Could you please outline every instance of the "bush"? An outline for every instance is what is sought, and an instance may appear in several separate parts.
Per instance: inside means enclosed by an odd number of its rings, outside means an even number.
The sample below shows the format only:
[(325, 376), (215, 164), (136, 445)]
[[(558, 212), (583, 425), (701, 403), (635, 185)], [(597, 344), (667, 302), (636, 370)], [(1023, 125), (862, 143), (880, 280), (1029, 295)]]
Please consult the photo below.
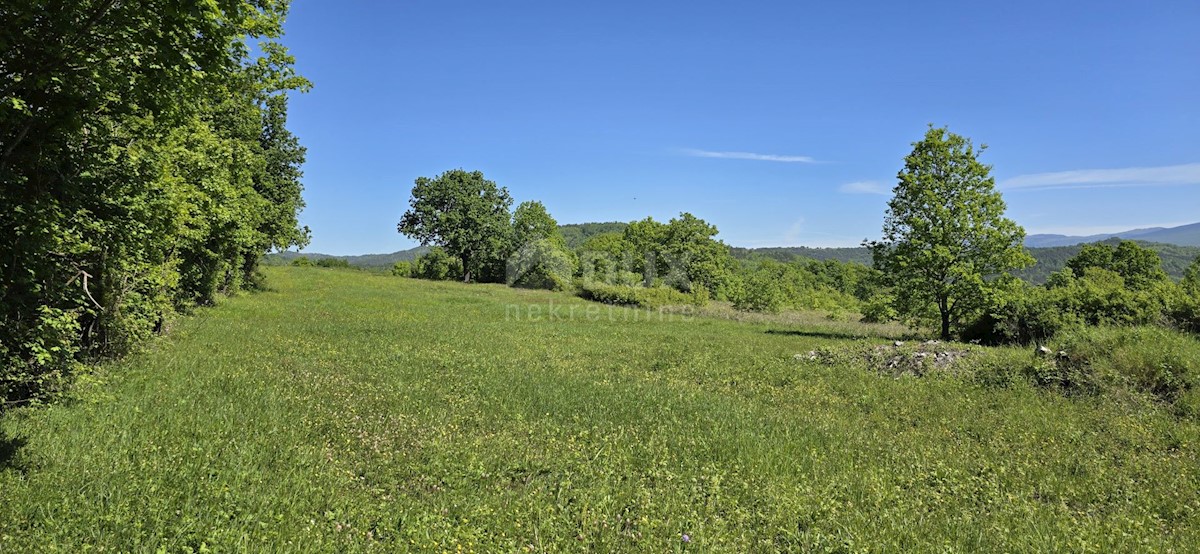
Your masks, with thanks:
[(893, 306), (894, 299), (891, 295), (882, 293), (877, 293), (866, 301), (862, 307), (862, 321), (868, 323), (883, 323), (896, 320), (899, 316)]
[(463, 272), (462, 263), (458, 258), (451, 256), (443, 249), (439, 247), (434, 247), (427, 253), (417, 258), (411, 273), (415, 277), (432, 280), (462, 280)]
[[(739, 310), (775, 313), (785, 308), (820, 310), (849, 310), (858, 311), (861, 303), (851, 294), (842, 292), (834, 287), (830, 277), (814, 273), (807, 262), (780, 263), (773, 260), (763, 260), (756, 266), (743, 270), (742, 274), (729, 279), (721, 291)], [(816, 264), (816, 268), (825, 268), (824, 264)]]
[(571, 276), (575, 273), (576, 261), (571, 254), (552, 240), (542, 239), (528, 243), (510, 257), (507, 263), (506, 280), (510, 286), (551, 290), (565, 290), (570, 288)]
[(1070, 269), (1053, 274), (1044, 287), (1024, 287), (1006, 291), (992, 300), (992, 306), (962, 333), (963, 340), (977, 340), (990, 344), (1018, 343), (1027, 344), (1044, 342), (1065, 329), (1084, 326), (1118, 326), (1157, 325), (1173, 321), (1181, 328), (1188, 328), (1192, 313), (1178, 286), (1168, 281), (1149, 281), (1132, 290), (1126, 286), (1125, 278), (1113, 271), (1094, 267), (1082, 268), (1082, 277), (1076, 277)]
[(397, 261), (393, 266), (390, 273), (394, 276), (403, 277), (413, 277), (413, 263), (409, 261)]
[(322, 258), (317, 261), (315, 265), (319, 267), (328, 268), (340, 268), (344, 269), (352, 267), (347, 260), (339, 258)]
[(784, 292), (778, 281), (763, 272), (755, 272), (740, 282), (740, 286), (737, 286), (731, 290), (730, 299), (735, 309), (745, 311), (768, 313), (779, 313), (788, 302)]
[(687, 305), (694, 305), (700, 297), (683, 293), (669, 287), (649, 287), (614, 285), (585, 281), (578, 284), (578, 295), (583, 298), (609, 304), (635, 306), (652, 309), (666, 306)]
[(1200, 379), (1200, 340), (1173, 330), (1156, 327), (1099, 327), (1072, 329), (1063, 332), (1049, 344), (1054, 359), (1042, 360), (1030, 366), (1030, 375), (1040, 385), (1054, 387), (1069, 393), (1095, 394), (1105, 392), (1129, 391), (1151, 395), (1165, 401), (1176, 401), (1195, 389)]
[(292, 260), (291, 265), (297, 267), (310, 267), (314, 266), (313, 261), (309, 258), (305, 256), (301, 256)]

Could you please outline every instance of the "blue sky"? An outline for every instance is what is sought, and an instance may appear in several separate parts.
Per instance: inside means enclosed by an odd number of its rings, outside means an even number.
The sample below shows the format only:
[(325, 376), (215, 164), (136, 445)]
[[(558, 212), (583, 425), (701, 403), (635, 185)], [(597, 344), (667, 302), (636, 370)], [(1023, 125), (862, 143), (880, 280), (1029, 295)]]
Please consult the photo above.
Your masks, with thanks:
[(768, 2), (358, 1), (330, 2), (294, 1), (283, 41), (297, 57), (299, 71), (315, 83), (313, 91), (293, 98), (289, 125), (308, 148), (302, 221), (314, 230), (309, 251), (339, 254), (391, 252), (416, 245), (395, 231), (415, 178), (457, 168), (482, 171), (520, 200), (541, 200), (560, 223), (670, 218), (685, 210), (718, 226), (722, 240), (734, 246), (851, 246), (878, 235), (890, 189), (912, 144), (931, 122), (990, 146), (980, 159), (990, 164), (1013, 218), (1030, 232), (1080, 234), (1200, 222), (1200, 2)]

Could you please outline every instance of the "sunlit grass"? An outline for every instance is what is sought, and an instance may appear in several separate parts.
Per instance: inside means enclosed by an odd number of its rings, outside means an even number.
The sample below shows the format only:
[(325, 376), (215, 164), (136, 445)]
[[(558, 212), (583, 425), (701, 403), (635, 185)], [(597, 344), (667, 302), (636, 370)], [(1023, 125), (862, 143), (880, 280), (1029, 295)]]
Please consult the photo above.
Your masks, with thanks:
[(226, 550), (315, 551), (885, 551), (1194, 551), (1199, 543), (1200, 472), (1197, 425), (1152, 407), (1138, 410), (1096, 399), (1070, 399), (1022, 385), (997, 388), (947, 376), (897, 379), (858, 369), (809, 362), (796, 354), (860, 340), (885, 342), (899, 331), (803, 315), (733, 321), (717, 306), (699, 315), (610, 308), (556, 293), (423, 281), (313, 268), (270, 268), (270, 292), (238, 297), (180, 322), (171, 336), (80, 385), (75, 400), (50, 408), (9, 412), (0, 423), (5, 438), (0, 465), (0, 551), (143, 551)]

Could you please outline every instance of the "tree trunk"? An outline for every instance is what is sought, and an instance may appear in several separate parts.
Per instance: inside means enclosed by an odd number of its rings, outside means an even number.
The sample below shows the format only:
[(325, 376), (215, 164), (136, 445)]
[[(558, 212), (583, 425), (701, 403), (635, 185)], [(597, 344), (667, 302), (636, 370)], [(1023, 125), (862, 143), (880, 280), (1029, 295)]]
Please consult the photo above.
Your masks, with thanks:
[(950, 311), (946, 301), (943, 300), (939, 302), (939, 307), (941, 318), (941, 334), (940, 336), (941, 340), (947, 341), (951, 339), (950, 330)]

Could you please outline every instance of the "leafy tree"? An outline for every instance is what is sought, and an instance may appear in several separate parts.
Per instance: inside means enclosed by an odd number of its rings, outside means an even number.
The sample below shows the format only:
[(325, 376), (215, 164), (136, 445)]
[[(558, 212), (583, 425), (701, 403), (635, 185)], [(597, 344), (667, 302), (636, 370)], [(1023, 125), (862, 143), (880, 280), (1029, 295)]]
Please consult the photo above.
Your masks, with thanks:
[(554, 290), (562, 290), (569, 288), (571, 278), (575, 271), (575, 259), (561, 244), (550, 239), (542, 238), (526, 243), (509, 258), (508, 265), (508, 283), (513, 286)]
[(540, 240), (548, 240), (561, 247), (565, 248), (565, 241), (558, 225), (554, 218), (550, 215), (543, 204), (537, 201), (527, 201), (518, 205), (513, 214), (513, 247), (518, 250), (527, 244)]
[(881, 240), (864, 242), (871, 250), (875, 266), (893, 289), (896, 313), (915, 323), (934, 320), (940, 324), (940, 337), (948, 340), (964, 314), (982, 308), (989, 285), (986, 277), (1030, 265), (1033, 260), (1023, 248), (1024, 230), (1004, 216), (1005, 204), (990, 175), (991, 167), (976, 160), (977, 152), (970, 140), (941, 128), (931, 127), (906, 158), (885, 217)]
[[(25, 401), (52, 388), (82, 362), (120, 353), (161, 327), (172, 312), (255, 283), (258, 258), (270, 249), (305, 245), (308, 233), (295, 222), (302, 205), (299, 170), (305, 152), (286, 128), (287, 92), (306, 89), (309, 83), (294, 73), (292, 57), (274, 39), (280, 36), (288, 2), (260, 0), (125, 2), (103, 0), (33, 1), (0, 3), (0, 120), (0, 235), (7, 239), (0, 243), (0, 395)], [(249, 39), (263, 39), (252, 57)]]
[(680, 291), (689, 292), (696, 286), (705, 288), (711, 292), (717, 292), (736, 264), (730, 254), (729, 247), (714, 238), (718, 232), (716, 227), (689, 213), (681, 213), (679, 217), (675, 218), (664, 224), (649, 218), (631, 223), (624, 229), (623, 240), (629, 250), (632, 270), (643, 274), (646, 284), (651, 284), (660, 279)]
[(1065, 264), (1076, 277), (1083, 277), (1088, 268), (1097, 268), (1107, 270), (1120, 275), (1129, 287), (1139, 290), (1144, 289), (1153, 284), (1168, 281), (1168, 276), (1161, 268), (1161, 259), (1157, 253), (1132, 241), (1121, 241), (1115, 248), (1105, 243), (1085, 244), (1079, 253)]
[(593, 235), (584, 241), (578, 249), (577, 254), (579, 261), (580, 276), (587, 280), (592, 280), (612, 284), (620, 280), (621, 273), (629, 273), (630, 261), (630, 247), (625, 241), (623, 232), (607, 232)]
[(1184, 291), (1188, 294), (1200, 298), (1200, 257), (1197, 257), (1195, 261), (1188, 267), (1181, 282)]
[(512, 226), (509, 211), (512, 200), (507, 190), (484, 178), (482, 171), (449, 170), (434, 178), (420, 177), (416, 179), (408, 209), (397, 226), (400, 233), (420, 241), (423, 246), (434, 245), (442, 247), (451, 256), (460, 260), (463, 268), (462, 280), (468, 282), (481, 275), (492, 265), (507, 258)]
[(568, 288), (576, 267), (575, 257), (567, 248), (560, 228), (541, 202), (527, 201), (518, 205), (513, 215), (513, 252), (508, 259), (505, 281), (514, 286), (560, 290)]

